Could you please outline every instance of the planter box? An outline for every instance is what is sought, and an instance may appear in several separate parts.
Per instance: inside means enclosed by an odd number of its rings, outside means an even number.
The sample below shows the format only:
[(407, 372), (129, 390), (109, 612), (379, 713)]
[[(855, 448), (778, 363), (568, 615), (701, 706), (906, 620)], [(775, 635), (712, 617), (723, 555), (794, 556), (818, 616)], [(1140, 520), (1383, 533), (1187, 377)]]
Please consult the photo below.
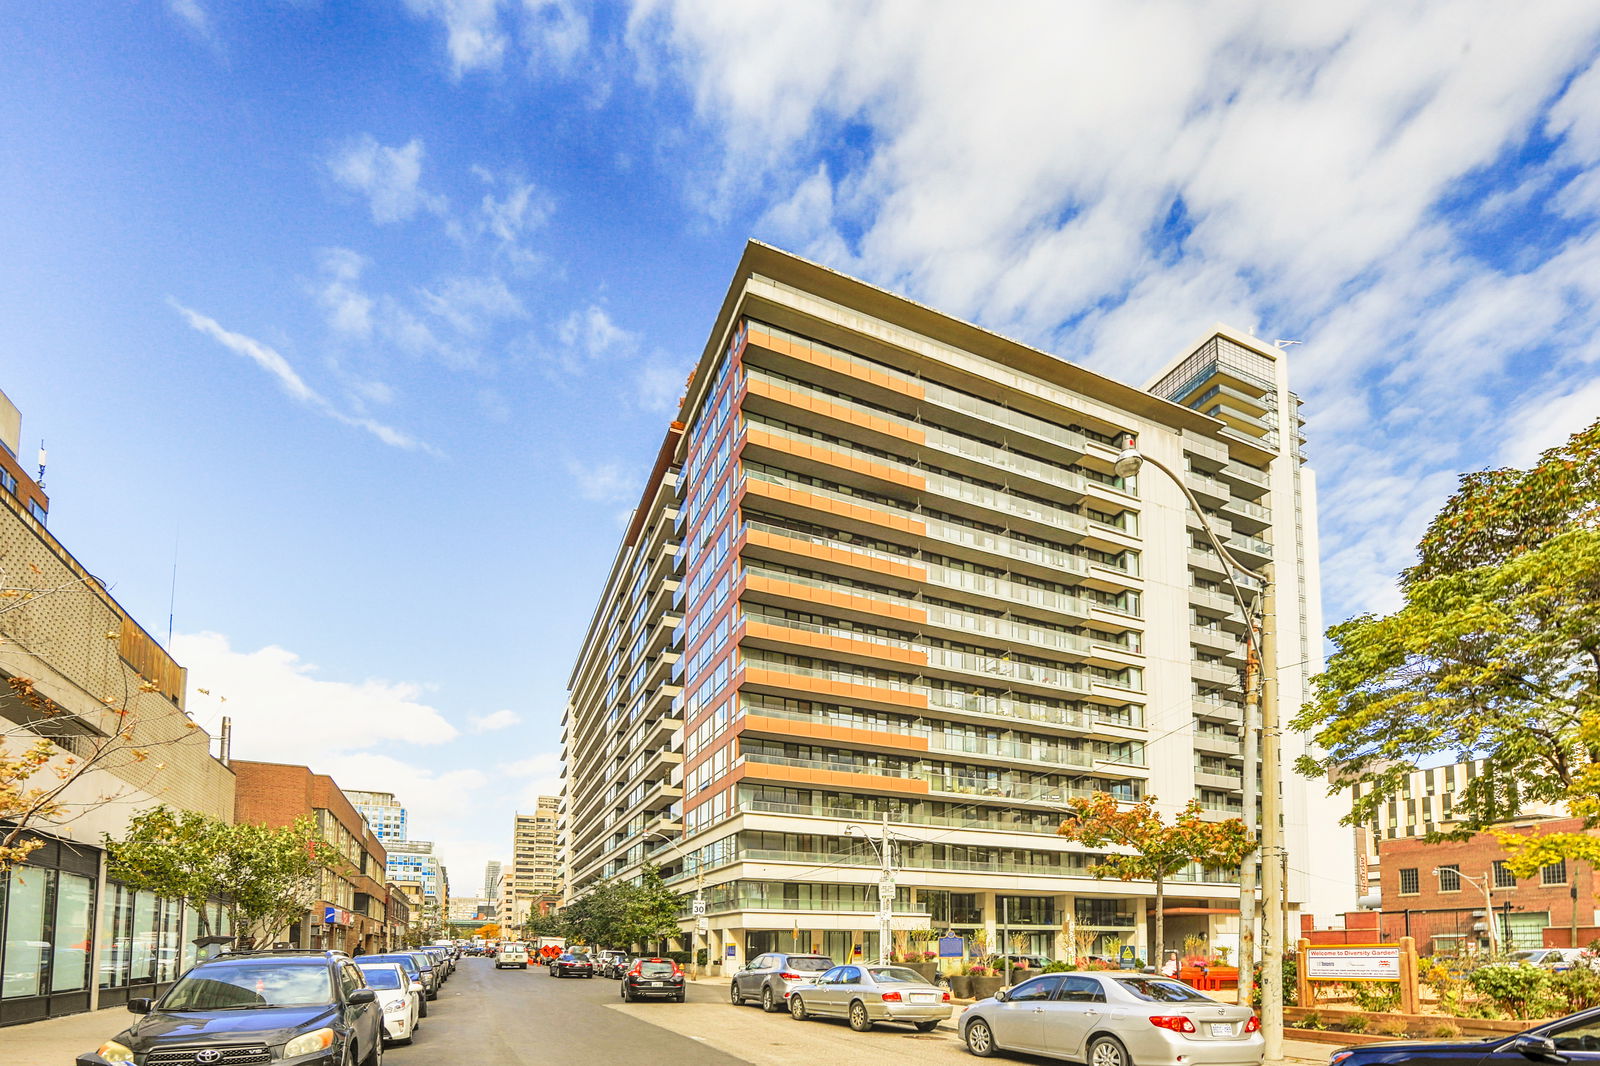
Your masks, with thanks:
[(971, 999), (971, 984), (972, 978), (967, 975), (952, 975), (948, 978), (951, 993), (953, 998), (964, 999)]
[[(1359, 1014), (1372, 1018), (1393, 1018), (1405, 1021), (1413, 1038), (1438, 1039), (1431, 1036), (1432, 1029), (1446, 1022), (1452, 1023), (1461, 1030), (1461, 1038), (1489, 1038), (1514, 1035), (1540, 1024), (1545, 1020), (1508, 1020), (1463, 1018), (1444, 1015), (1409, 1015), (1393, 1012), (1377, 1015), (1357, 1010), (1328, 1007), (1311, 1008), (1285, 1005), (1283, 1017), (1287, 1026), (1302, 1020), (1308, 1012), (1315, 1011), (1323, 1021), (1332, 1026), (1341, 1025), (1341, 1019)], [(1327, 1031), (1322, 1038), (1306, 1034), (1305, 1039), (1355, 1044), (1377, 1041), (1409, 1039), (1407, 1037)], [(1304, 1030), (1308, 1034), (1320, 1031)]]
[(939, 974), (937, 961), (920, 961), (900, 964), (917, 973), (930, 983), (936, 983)]
[(1003, 985), (1005, 979), (1000, 976), (969, 976), (971, 998), (979, 1000), (991, 997), (997, 993)]

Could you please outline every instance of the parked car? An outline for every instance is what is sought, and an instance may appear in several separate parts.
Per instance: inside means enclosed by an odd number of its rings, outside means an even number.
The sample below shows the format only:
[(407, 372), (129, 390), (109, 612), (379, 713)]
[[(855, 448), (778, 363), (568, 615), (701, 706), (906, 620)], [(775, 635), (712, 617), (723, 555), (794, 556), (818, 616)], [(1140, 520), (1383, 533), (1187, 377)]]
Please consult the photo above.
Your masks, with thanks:
[(1533, 1066), (1540, 1064), (1579, 1063), (1591, 1062), (1600, 1048), (1600, 1008), (1591, 1008), (1529, 1029), (1517, 1035), (1462, 1040), (1415, 1042), (1407, 1041), (1380, 1042), (1337, 1050), (1330, 1055), (1330, 1066), (1373, 1066), (1405, 1062), (1433, 1066)]
[(502, 946), (500, 953), (494, 958), (494, 965), (496, 969), (515, 967), (526, 970), (529, 964), (529, 957), (525, 945), (518, 943), (510, 943)]
[(413, 1043), (415, 1030), (420, 1023), (421, 994), (413, 989), (411, 980), (397, 962), (357, 962), (369, 987), (376, 991), (378, 1004), (382, 1009), (384, 1038), (392, 1043), (407, 1045)]
[(1004, 960), (1009, 960), (1013, 969), (1024, 969), (1037, 971), (1042, 970), (1050, 964), (1050, 960), (1045, 956), (1033, 954), (1009, 954), (1001, 957), (1001, 966)]
[(1511, 960), (1550, 969), (1561, 972), (1580, 966), (1589, 966), (1593, 968), (1600, 968), (1600, 958), (1582, 948), (1542, 948), (1521, 950), (1510, 953)]
[(422, 969), (416, 955), (404, 952), (359, 956), (353, 960), (359, 965), (392, 962), (400, 966), (407, 975), (418, 995), (419, 1003), (419, 1018), (426, 1018), (428, 1014), (428, 1000), (433, 997), (430, 994), (430, 978)]
[(790, 1016), (797, 1020), (831, 1016), (847, 1018), (851, 1029), (864, 1033), (880, 1021), (909, 1023), (919, 1032), (929, 1032), (950, 1015), (950, 995), (909, 968), (891, 965), (845, 965), (831, 968), (810, 982), (791, 985), (786, 994)]
[(599, 975), (613, 979), (620, 978), (627, 969), (630, 961), (626, 953), (614, 950), (604, 950), (594, 955), (596, 971)]
[(624, 1000), (630, 1002), (643, 998), (669, 998), (683, 1003), (685, 999), (685, 975), (679, 964), (670, 960), (658, 958), (642, 958), (635, 961), (621, 976), (620, 996)]
[(383, 1022), (376, 991), (367, 985), (361, 969), (341, 952), (277, 950), (224, 954), (190, 968), (158, 999), (137, 998), (127, 1001), (128, 1010), (142, 1017), (92, 1053), (78, 1056), (77, 1066), (125, 1066), (137, 1062), (162, 1061), (277, 1062), (281, 1061), (359, 1063), (382, 1066)]
[(443, 982), (443, 973), (436, 965), (434, 957), (429, 953), (419, 950), (411, 950), (400, 954), (406, 954), (415, 960), (422, 971), (427, 989), (426, 998), (431, 1000), (436, 999)]
[(788, 989), (794, 984), (807, 983), (834, 967), (833, 961), (827, 956), (814, 954), (792, 954), (775, 952), (760, 955), (732, 975), (730, 986), (730, 1001), (736, 1006), (741, 1005), (748, 999), (755, 999), (766, 1012), (775, 1012), (783, 1008)]
[(552, 961), (550, 968), (550, 974), (555, 977), (578, 976), (593, 978), (595, 973), (595, 965), (589, 954), (568, 952), (561, 955)]
[(958, 1021), (958, 1032), (970, 1053), (985, 1058), (999, 1051), (1017, 1051), (1103, 1066), (1182, 1062), (1186, 1066), (1260, 1064), (1264, 1055), (1258, 1020), (1248, 1007), (1218, 1003), (1188, 985), (1167, 977), (1118, 971), (1099, 973), (1058, 973), (1035, 977), (966, 1008)]

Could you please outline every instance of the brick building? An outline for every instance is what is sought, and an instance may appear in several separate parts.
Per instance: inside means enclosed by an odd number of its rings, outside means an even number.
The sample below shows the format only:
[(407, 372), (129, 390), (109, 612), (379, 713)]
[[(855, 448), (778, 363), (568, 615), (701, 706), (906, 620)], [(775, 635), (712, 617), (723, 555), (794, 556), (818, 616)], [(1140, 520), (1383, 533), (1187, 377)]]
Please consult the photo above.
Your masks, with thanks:
[[(1573, 861), (1547, 866), (1531, 878), (1516, 878), (1504, 864), (1508, 854), (1493, 834), (1485, 832), (1460, 842), (1429, 843), (1419, 838), (1386, 839), (1379, 843), (1383, 908), (1379, 925), (1385, 940), (1412, 934), (1423, 953), (1448, 953), (1490, 946), (1485, 913), (1491, 903), (1499, 940), (1506, 948), (1530, 948), (1569, 942), (1573, 926), (1578, 926), (1580, 946), (1594, 938), (1592, 927), (1597, 925), (1594, 868)], [(1580, 819), (1538, 819), (1504, 827), (1521, 834), (1579, 831), (1583, 827)]]
[(384, 846), (334, 780), (302, 766), (234, 760), (231, 765), (237, 777), (236, 822), (285, 826), (302, 817), (312, 817), (325, 840), (334, 846), (348, 872), (326, 872), (321, 897), (309, 907), (304, 917), (287, 930), (285, 939), (295, 946), (344, 949), (354, 954), (387, 948), (388, 895), (384, 879), (387, 856)]

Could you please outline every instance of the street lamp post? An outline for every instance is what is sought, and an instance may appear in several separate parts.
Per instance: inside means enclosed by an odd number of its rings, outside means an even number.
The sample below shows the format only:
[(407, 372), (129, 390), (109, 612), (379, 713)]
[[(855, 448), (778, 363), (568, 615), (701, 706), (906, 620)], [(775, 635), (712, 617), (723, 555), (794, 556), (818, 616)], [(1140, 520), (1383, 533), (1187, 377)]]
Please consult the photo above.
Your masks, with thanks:
[[(1246, 622), (1243, 812), (1247, 827), (1253, 825), (1255, 812), (1255, 723), (1258, 709), (1261, 717), (1260, 844), (1262, 922), (1259, 929), (1262, 961), (1261, 1016), (1265, 1060), (1281, 1060), (1283, 1035), (1282, 995), (1283, 907), (1279, 856), (1284, 854), (1279, 814), (1281, 770), (1279, 730), (1275, 702), (1264, 698), (1266, 658), (1262, 650), (1261, 616), (1270, 581), (1267, 576), (1242, 565), (1227, 551), (1184, 479), (1160, 461), (1142, 454), (1130, 434), (1115, 461), (1114, 471), (1123, 478), (1135, 476), (1146, 462), (1163, 472), (1180, 489), (1199, 521), (1213, 550), (1222, 561), (1228, 587)], [(1253, 853), (1244, 857), (1240, 870), (1240, 999), (1245, 1002), (1251, 985), (1249, 975), (1255, 952), (1251, 943), (1256, 907), (1255, 869), (1258, 856)], [(1248, 577), (1261, 585), (1255, 611), (1246, 601), (1235, 575)]]
[[(703, 894), (703, 870), (696, 864), (695, 876), (696, 884), (695, 895), (692, 909), (696, 925), (695, 931), (690, 935), (690, 964), (699, 973), (698, 953), (698, 939), (699, 935), (708, 933), (709, 925), (706, 915), (706, 906)], [(659, 838), (672, 847), (686, 867), (688, 859), (678, 842), (659, 831), (648, 831), (645, 836)]]
[[(1491, 956), (1498, 956), (1500, 952), (1498, 931), (1496, 927), (1494, 909), (1492, 898), (1492, 876), (1489, 871), (1480, 877), (1466, 874), (1457, 869), (1454, 871), (1458, 878), (1468, 881), (1483, 892), (1485, 903), (1485, 925), (1489, 940)], [(1433, 875), (1442, 881), (1446, 867), (1435, 867), (1432, 871)]]
[(869, 836), (865, 828), (858, 824), (846, 825), (846, 834), (856, 833), (873, 846), (881, 861), (881, 870), (879, 884), (879, 965), (887, 965), (890, 960), (890, 943), (892, 936), (892, 909), (895, 896), (895, 885), (891, 842), (888, 824), (888, 812), (882, 814), (881, 847)]

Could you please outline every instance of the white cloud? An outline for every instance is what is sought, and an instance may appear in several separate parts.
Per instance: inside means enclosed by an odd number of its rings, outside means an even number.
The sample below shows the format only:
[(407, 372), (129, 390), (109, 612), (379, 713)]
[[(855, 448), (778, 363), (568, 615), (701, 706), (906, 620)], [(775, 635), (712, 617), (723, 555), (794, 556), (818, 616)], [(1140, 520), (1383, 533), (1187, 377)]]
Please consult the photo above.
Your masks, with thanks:
[(226, 636), (213, 632), (175, 635), (173, 653), (188, 668), (190, 690), (209, 689), (209, 700), (201, 693), (190, 709), (214, 731), (216, 718), (225, 713), (234, 720), (234, 757), (262, 761), (305, 761), (308, 742), (313, 744), (319, 756), (366, 751), (391, 742), (430, 745), (452, 741), (459, 733), (439, 711), (423, 701), (423, 687), (419, 682), (370, 679), (358, 681), (322, 679), (317, 666), (282, 646), (270, 645), (251, 651), (235, 650)]
[(454, 78), (471, 72), (497, 70), (515, 43), (525, 52), (525, 67), (531, 75), (571, 76), (590, 45), (590, 21), (572, 0), (405, 0), (414, 15), (438, 21), (445, 30), (446, 51)]
[(423, 142), (417, 137), (398, 147), (384, 146), (369, 134), (362, 134), (326, 159), (325, 164), (332, 178), (344, 188), (366, 197), (374, 222), (382, 224), (408, 220), (420, 211), (442, 214), (446, 207), (445, 197), (427, 192), (421, 185)]
[(577, 372), (589, 363), (620, 357), (632, 356), (638, 349), (641, 336), (617, 325), (603, 308), (591, 304), (586, 309), (572, 311), (557, 327), (557, 339), (561, 349), (556, 360), (567, 369)]
[(615, 503), (627, 500), (639, 490), (639, 483), (635, 478), (633, 468), (614, 461), (587, 461), (576, 459), (569, 459), (566, 464), (567, 471), (574, 480), (581, 498), (590, 502)]
[(482, 716), (472, 716), (471, 721), (472, 727), (475, 732), (487, 732), (505, 729), (518, 724), (523, 720), (517, 712), (507, 709), (501, 709)]
[(418, 290), (419, 301), (426, 310), (447, 323), (462, 335), (472, 337), (481, 336), (496, 321), (520, 318), (527, 315), (522, 303), (507, 287), (503, 280), (496, 276), (478, 277), (464, 276), (447, 278), (434, 288)]
[(494, 69), (499, 66), (509, 42), (500, 22), (499, 0), (406, 0), (407, 6), (415, 15), (436, 19), (443, 24), (446, 34), (446, 47), (454, 75), (458, 78), (466, 72)]
[(183, 305), (169, 297), (168, 302), (194, 330), (213, 339), (228, 349), (250, 360), (269, 373), (290, 396), (308, 408), (350, 426), (363, 429), (387, 445), (410, 450), (434, 451), (430, 445), (392, 427), (361, 415), (347, 413), (337, 408), (321, 394), (310, 387), (279, 352), (255, 339), (226, 329), (215, 320)]
[[(1308, 342), (1290, 355), (1295, 388), (1307, 398), (1312, 456), (1322, 478), (1325, 583), (1334, 612), (1358, 610), (1384, 599), (1428, 515), (1451, 489), (1457, 472), (1496, 454), (1511, 387), (1549, 393), (1593, 362), (1600, 337), (1600, 178), (1575, 170), (1600, 160), (1600, 9), (1576, 5), (1547, 9), (1537, 21), (1499, 3), (1165, 6), (1037, 1), (990, 5), (977, 20), (963, 3), (749, 5), (641, 0), (627, 31), (645, 81), (667, 70), (685, 86), (702, 128), (685, 139), (712, 162), (684, 167), (684, 195), (716, 219), (759, 213), (758, 235), (1136, 383), (1177, 353), (1178, 346), (1217, 319)], [(1547, 202), (1576, 226), (1482, 241), (1474, 230), (1505, 211)], [(1560, 142), (1551, 161), (1518, 162), (1507, 186), (1484, 184), (1541, 128)]]
[(1540, 397), (1520, 408), (1509, 417), (1507, 424), (1508, 432), (1500, 456), (1501, 461), (1508, 465), (1527, 467), (1535, 463), (1542, 452), (1565, 443), (1569, 437), (1600, 419), (1600, 377), (1580, 384), (1571, 391), (1557, 395)]
[(515, 796), (517, 811), (529, 814), (536, 809), (538, 797), (545, 795), (559, 795), (561, 788), (559, 754), (552, 752), (544, 752), (518, 760), (500, 764), (497, 768), (499, 773), (517, 782)]

